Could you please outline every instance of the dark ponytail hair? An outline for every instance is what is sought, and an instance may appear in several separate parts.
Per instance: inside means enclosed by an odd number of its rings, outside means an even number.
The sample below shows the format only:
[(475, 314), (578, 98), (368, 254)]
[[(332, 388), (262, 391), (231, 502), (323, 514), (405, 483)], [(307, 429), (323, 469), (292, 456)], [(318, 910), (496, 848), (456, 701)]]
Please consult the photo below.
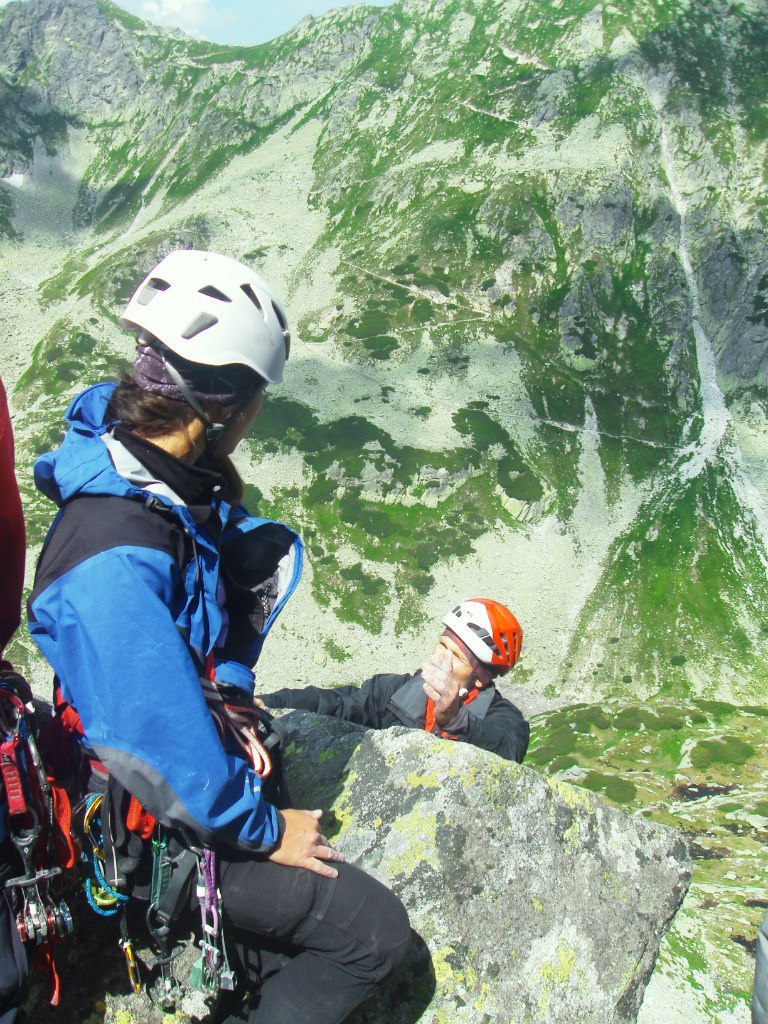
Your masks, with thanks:
[[(124, 372), (107, 405), (105, 419), (106, 423), (120, 422), (126, 429), (150, 441), (187, 428), (197, 417), (195, 410), (184, 401), (178, 401), (144, 389), (137, 384), (130, 370)], [(222, 494), (229, 504), (237, 505), (242, 503), (244, 492), (244, 482), (229, 456), (206, 453), (197, 462), (206, 468), (218, 472), (223, 478)]]
[(120, 421), (127, 429), (148, 439), (156, 438), (185, 429), (193, 422), (198, 414), (184, 401), (178, 401), (144, 389), (133, 380), (132, 372), (129, 370), (124, 372), (108, 403), (106, 411), (106, 422)]

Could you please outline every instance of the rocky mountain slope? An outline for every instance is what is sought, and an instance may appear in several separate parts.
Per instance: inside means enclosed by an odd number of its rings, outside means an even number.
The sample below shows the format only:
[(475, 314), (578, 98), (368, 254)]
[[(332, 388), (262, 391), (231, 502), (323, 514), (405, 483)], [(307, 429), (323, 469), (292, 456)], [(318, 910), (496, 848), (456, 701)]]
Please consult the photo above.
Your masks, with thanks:
[[(617, 702), (569, 707), (535, 719), (528, 762), (551, 777), (591, 790), (624, 810), (683, 831), (690, 845), (695, 867), (691, 891), (662, 946), (659, 963), (639, 1021), (659, 1020), (665, 1024), (685, 1020), (724, 1021), (747, 1020), (754, 969), (751, 953), (760, 921), (768, 907), (763, 864), (768, 834), (768, 744), (765, 727), (768, 710), (760, 707), (735, 707), (717, 702), (666, 700), (644, 707)], [(685, 993), (681, 1005), (673, 993)]]
[[(764, 401), (767, 329), (764, 215), (765, 122), (760, 110), (766, 16), (759, 5), (633, 3), (622, 9), (585, 4), (403, 2), (383, 11), (357, 7), (307, 22), (273, 44), (227, 49), (152, 29), (106, 2), (31, 2), (3, 8), (0, 63), (5, 115), (0, 196), (8, 264), (7, 347), (16, 354), (17, 406), (27, 410), (39, 395), (67, 397), (93, 371), (106, 372), (116, 343), (113, 316), (148, 262), (171, 245), (217, 246), (256, 263), (286, 291), (300, 340), (290, 380), (252, 443), (263, 502), (298, 519), (312, 544), (314, 598), (323, 609), (329, 651), (355, 647), (365, 633), (410, 632), (464, 585), (507, 593), (529, 626), (526, 671), (555, 695), (675, 691), (753, 699), (766, 663)], [(35, 420), (27, 461), (56, 428), (57, 402)], [(477, 557), (488, 537), (510, 552), (505, 560)]]
[[(64, 405), (86, 380), (111, 375), (132, 346), (115, 324), (116, 314), (147, 266), (173, 246), (213, 247), (254, 264), (285, 296), (296, 338), (285, 386), (271, 396), (240, 465), (249, 483), (249, 502), (302, 528), (310, 562), (301, 607), (288, 612), (263, 661), (262, 680), (351, 681), (383, 668), (410, 669), (428, 645), (440, 616), (459, 596), (488, 591), (513, 605), (527, 631), (523, 658), (513, 677), (524, 697), (529, 687), (554, 704), (613, 699), (764, 704), (768, 661), (766, 524), (768, 520), (768, 255), (766, 251), (767, 11), (757, 0), (636, 0), (622, 4), (559, 0), (402, 0), (385, 9), (353, 7), (303, 22), (288, 35), (260, 47), (221, 47), (154, 29), (104, 0), (30, 0), (0, 8), (0, 330), (3, 376), (12, 394), (32, 552), (43, 536), (53, 510), (34, 494), (29, 471), (35, 454), (57, 440)], [(718, 1012), (744, 1021), (744, 994), (716, 981)], [(23, 635), (12, 654), (37, 673)], [(564, 757), (555, 732), (542, 758)], [(682, 758), (673, 769), (683, 785), (691, 767)]]

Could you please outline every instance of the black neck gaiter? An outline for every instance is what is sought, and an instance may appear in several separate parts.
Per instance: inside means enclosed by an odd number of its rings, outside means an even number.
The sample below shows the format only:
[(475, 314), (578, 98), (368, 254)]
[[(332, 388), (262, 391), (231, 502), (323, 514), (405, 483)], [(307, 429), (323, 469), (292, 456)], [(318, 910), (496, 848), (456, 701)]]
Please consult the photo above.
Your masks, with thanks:
[(114, 436), (151, 474), (171, 488), (190, 509), (196, 521), (204, 521), (210, 513), (213, 500), (225, 483), (224, 478), (219, 472), (207, 468), (200, 464), (188, 464), (155, 445), (119, 424), (114, 427)]

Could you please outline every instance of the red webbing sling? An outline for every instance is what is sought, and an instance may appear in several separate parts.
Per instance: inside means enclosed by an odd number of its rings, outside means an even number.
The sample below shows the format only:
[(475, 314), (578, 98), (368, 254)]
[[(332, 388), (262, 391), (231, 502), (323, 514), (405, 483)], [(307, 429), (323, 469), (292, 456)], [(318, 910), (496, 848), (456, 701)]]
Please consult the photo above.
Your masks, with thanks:
[[(85, 735), (79, 714), (63, 697), (61, 686), (57, 683), (55, 687), (54, 695), (56, 716), (60, 729), (79, 740), (83, 739)], [(153, 817), (133, 795), (131, 795), (126, 820), (126, 826), (128, 830), (136, 833), (143, 839), (149, 839), (155, 827), (156, 821)], [(88, 759), (92, 770), (105, 777), (109, 775), (107, 767), (90, 753)], [(53, 729), (49, 739), (53, 746), (61, 742), (61, 738), (56, 738)]]
[[(435, 726), (435, 705), (431, 698), (427, 698), (424, 731), (432, 733)], [(479, 688), (474, 688), (466, 694), (462, 700), (462, 705), (467, 705), (478, 696), (482, 692)], [(456, 738), (441, 730), (440, 737), (448, 739), (454, 739)]]

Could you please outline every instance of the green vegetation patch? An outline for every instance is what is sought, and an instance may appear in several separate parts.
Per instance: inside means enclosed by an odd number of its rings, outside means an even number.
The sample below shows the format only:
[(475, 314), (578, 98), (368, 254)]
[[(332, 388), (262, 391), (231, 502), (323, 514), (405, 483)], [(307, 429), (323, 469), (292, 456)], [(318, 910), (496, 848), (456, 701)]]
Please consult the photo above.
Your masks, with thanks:
[(131, 14), (109, 0), (97, 0), (97, 5), (100, 11), (110, 20), (116, 22), (131, 31), (140, 32), (146, 30), (147, 24), (139, 18)]
[(738, 737), (733, 736), (698, 742), (693, 749), (690, 756), (693, 767), (704, 771), (727, 765), (743, 765), (755, 755), (755, 748)]
[(350, 658), (350, 653), (344, 648), (337, 643), (330, 636), (323, 639), (323, 646), (329, 657), (334, 661), (338, 663), (342, 663), (346, 661)]
[(612, 775), (605, 774), (600, 772), (591, 771), (578, 783), (583, 787), (602, 794), (612, 802), (620, 806), (629, 806), (637, 795), (637, 788), (634, 783), (625, 779)]
[(37, 456), (58, 446), (66, 429), (64, 414), (71, 398), (77, 392), (84, 381), (115, 380), (123, 369), (122, 363), (102, 340), (90, 333), (91, 323), (88, 330), (66, 317), (56, 322), (35, 347), (29, 367), (18, 381), (14, 390), (14, 401), (20, 412), (15, 428), (17, 437), (17, 472), (24, 507), (28, 546), (42, 543), (55, 512), (53, 505), (37, 491), (32, 480), (31, 465)]
[[(208, 226), (203, 216), (186, 219), (171, 231), (149, 233), (139, 241), (118, 251), (78, 277), (70, 286), (72, 292), (79, 296), (90, 296), (106, 316), (113, 317), (124, 308), (149, 268), (157, 264), (168, 252), (176, 249), (207, 248), (210, 236)], [(51, 297), (59, 297), (78, 264), (73, 261), (62, 269), (62, 273), (51, 279), (45, 287), (50, 290)]]
[[(373, 632), (379, 632), (391, 588), (402, 603), (398, 628), (407, 629), (421, 621), (422, 600), (434, 583), (433, 571), (440, 558), (472, 555), (473, 541), (501, 521), (514, 526), (494, 492), (497, 480), (494, 453), (470, 447), (435, 452), (395, 443), (390, 435), (362, 416), (345, 416), (324, 424), (305, 404), (280, 397), (269, 400), (268, 414), (258, 421), (251, 436), (254, 456), (298, 451), (308, 466), (307, 486), (300, 491), (277, 487), (268, 503), (261, 503), (261, 513), (289, 520), (301, 529), (315, 566), (313, 585), (316, 598), (346, 620), (358, 622)], [(514, 461), (516, 477), (528, 486), (531, 473), (510, 438), (484, 414), (470, 408), (462, 421), (470, 441), (483, 430), (506, 439), (507, 458)], [(350, 545), (361, 557), (353, 566), (340, 567), (334, 552)], [(377, 562), (395, 568), (394, 585), (373, 569)]]
[(56, 401), (77, 383), (86, 380), (115, 379), (116, 374), (114, 354), (110, 352), (105, 344), (67, 318), (56, 322), (45, 336), (35, 347), (30, 365), (18, 381), (14, 391), (17, 402), (25, 407), (42, 398), (46, 399), (45, 407), (55, 410), (54, 414), (60, 422), (63, 413), (62, 402)]
[(13, 225), (14, 205), (12, 190), (11, 186), (4, 183), (0, 182), (0, 237), (4, 237), (13, 241), (21, 241), (21, 236)]
[[(495, 463), (497, 482), (508, 496), (527, 502), (538, 502), (544, 495), (543, 487), (510, 435), (497, 421), (471, 404), (454, 415), (453, 422), (460, 435), (471, 439), (480, 465), (484, 466), (491, 462)], [(503, 455), (494, 457), (491, 450), (496, 446), (503, 450)]]
[(685, 904), (679, 929), (674, 926), (661, 950), (661, 967), (681, 961), (689, 966), (693, 983), (696, 971), (703, 971), (714, 983), (713, 1008), (748, 1002), (754, 963), (749, 951), (765, 908), (764, 856), (767, 837), (764, 820), (768, 813), (768, 738), (765, 707), (737, 707), (720, 702), (665, 699), (639, 705), (616, 701), (594, 705), (575, 705), (533, 718), (528, 763), (549, 775), (587, 788), (627, 811), (680, 830), (689, 842), (694, 860), (693, 885)]
[[(691, 481), (666, 487), (642, 509), (625, 535), (617, 540), (606, 563), (608, 567), (585, 606), (568, 659), (578, 665), (584, 653), (596, 645), (605, 650), (594, 680), (600, 694), (631, 699), (632, 694), (653, 692), (677, 695), (692, 691), (692, 682), (704, 671), (714, 684), (738, 663), (742, 699), (750, 699), (768, 672), (768, 649), (759, 627), (768, 620), (768, 595), (761, 553), (763, 543), (732, 489), (725, 466), (713, 462)], [(610, 608), (612, 620), (620, 623), (620, 642), (604, 648), (605, 610)], [(628, 684), (621, 681), (625, 675), (632, 676)]]

